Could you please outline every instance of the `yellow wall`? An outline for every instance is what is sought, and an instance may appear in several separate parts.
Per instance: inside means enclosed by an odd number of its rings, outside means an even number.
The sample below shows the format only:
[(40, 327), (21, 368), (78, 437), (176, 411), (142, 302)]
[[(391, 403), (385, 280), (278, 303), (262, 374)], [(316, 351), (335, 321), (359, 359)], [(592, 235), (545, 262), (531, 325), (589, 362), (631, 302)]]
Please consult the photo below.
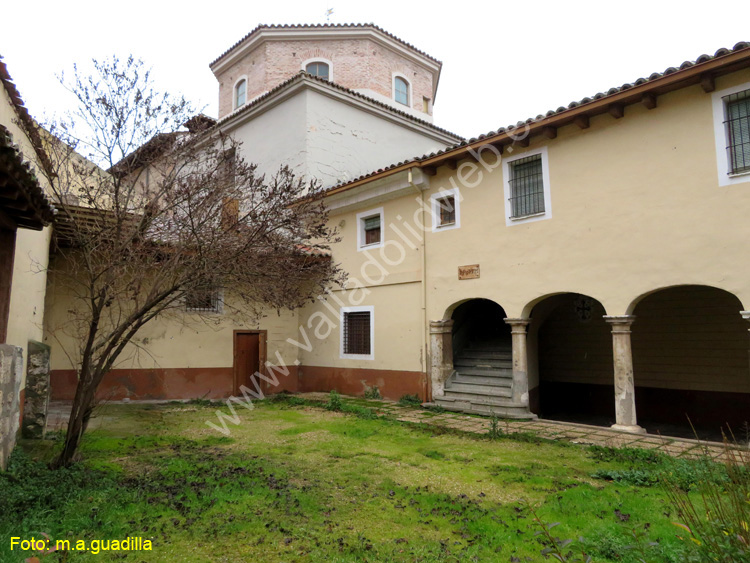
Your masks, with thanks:
[[(46, 228), (41, 231), (34, 231), (26, 229), (18, 229), (17, 234), (8, 324), (7, 343), (24, 348), (24, 381), (21, 388), (25, 387), (26, 364), (28, 353), (28, 344), (30, 340), (43, 341), (44, 306), (46, 287), (46, 272), (51, 228)], [(18, 116), (4, 88), (0, 88), (0, 122), (11, 132), (15, 144), (20, 147), (25, 159), (31, 163), (42, 186), (46, 191), (48, 187), (43, 176), (36, 166), (36, 154), (25, 132), (17, 125)]]

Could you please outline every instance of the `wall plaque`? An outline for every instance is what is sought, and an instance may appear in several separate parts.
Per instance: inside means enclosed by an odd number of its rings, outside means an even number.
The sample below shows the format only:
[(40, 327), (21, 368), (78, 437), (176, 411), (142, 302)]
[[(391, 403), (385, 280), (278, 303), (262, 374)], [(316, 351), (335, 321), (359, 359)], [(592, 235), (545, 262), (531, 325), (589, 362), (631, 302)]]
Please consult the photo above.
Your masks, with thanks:
[(459, 280), (476, 279), (480, 277), (480, 267), (478, 263), (474, 265), (458, 266), (458, 276)]

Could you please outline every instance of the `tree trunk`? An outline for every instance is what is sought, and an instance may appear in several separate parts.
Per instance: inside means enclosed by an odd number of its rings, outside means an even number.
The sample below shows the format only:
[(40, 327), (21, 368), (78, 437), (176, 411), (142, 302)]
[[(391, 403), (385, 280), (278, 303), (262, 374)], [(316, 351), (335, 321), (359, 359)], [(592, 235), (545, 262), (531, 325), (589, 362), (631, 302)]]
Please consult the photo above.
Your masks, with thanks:
[(71, 466), (79, 447), (93, 408), (93, 401), (96, 388), (90, 375), (81, 374), (72, 407), (71, 415), (69, 419), (63, 448), (59, 455), (49, 466), (54, 469)]

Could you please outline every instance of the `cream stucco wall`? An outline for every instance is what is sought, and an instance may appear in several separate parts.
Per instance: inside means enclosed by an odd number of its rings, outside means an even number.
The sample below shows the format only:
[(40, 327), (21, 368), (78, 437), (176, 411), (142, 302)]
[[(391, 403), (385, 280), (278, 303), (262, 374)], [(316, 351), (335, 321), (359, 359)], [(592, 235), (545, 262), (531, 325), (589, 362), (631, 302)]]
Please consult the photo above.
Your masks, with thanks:
[[(46, 287), (46, 272), (51, 228), (46, 228), (41, 231), (22, 229), (17, 231), (7, 336), (7, 343), (23, 348), (24, 367), (23, 372), (24, 381), (20, 387), (25, 388), (26, 365), (28, 354), (28, 344), (30, 340), (39, 341), (43, 340), (44, 306)], [(12, 133), (14, 142), (20, 147), (25, 159), (31, 163), (43, 188), (47, 191), (47, 185), (43, 174), (39, 172), (36, 163), (36, 154), (26, 133), (17, 123), (18, 117), (5, 89), (0, 87), (0, 122)]]

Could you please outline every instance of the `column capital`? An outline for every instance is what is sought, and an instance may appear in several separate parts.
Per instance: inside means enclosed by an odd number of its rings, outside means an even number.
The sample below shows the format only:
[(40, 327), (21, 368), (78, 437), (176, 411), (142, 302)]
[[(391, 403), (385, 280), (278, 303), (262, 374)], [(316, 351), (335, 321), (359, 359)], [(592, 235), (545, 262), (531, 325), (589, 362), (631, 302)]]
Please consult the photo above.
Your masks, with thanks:
[(505, 323), (511, 326), (511, 333), (525, 333), (528, 326), (532, 319), (518, 318), (504, 318)]
[(449, 333), (452, 332), (453, 322), (454, 322), (451, 318), (446, 320), (430, 321), (429, 325), (430, 333), (433, 334)]
[(630, 328), (632, 324), (636, 318), (634, 315), (628, 315), (612, 316), (606, 315), (602, 317), (608, 324), (612, 325), (612, 329), (613, 333), (618, 332), (630, 332)]
[(743, 319), (750, 322), (750, 311), (740, 311), (740, 315), (741, 315)]

